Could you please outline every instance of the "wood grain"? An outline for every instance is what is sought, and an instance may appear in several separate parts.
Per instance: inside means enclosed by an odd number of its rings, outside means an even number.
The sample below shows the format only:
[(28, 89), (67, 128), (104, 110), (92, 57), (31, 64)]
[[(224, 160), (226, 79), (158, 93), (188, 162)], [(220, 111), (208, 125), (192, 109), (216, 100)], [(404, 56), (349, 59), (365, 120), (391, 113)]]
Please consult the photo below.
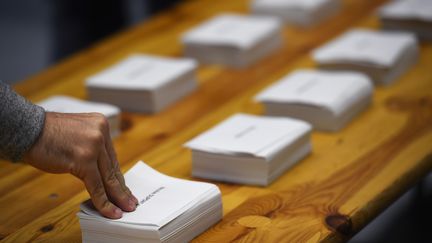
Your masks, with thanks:
[[(426, 44), (422, 46), (419, 63), (390, 88), (381, 87), (377, 88), (370, 108), (345, 129), (337, 133), (324, 133), (314, 132), (312, 138), (314, 149), (313, 154), (289, 171), (267, 188), (261, 188), (219, 183), (223, 196), (225, 219), (195, 240), (199, 242), (337, 242), (346, 240), (365, 225), (418, 180), (431, 170), (432, 164), (432, 76), (430, 72), (432, 47)], [(379, 28), (376, 17), (369, 16), (383, 1), (367, 1), (345, 0), (343, 12), (311, 30), (285, 28), (286, 45), (278, 52), (245, 70), (234, 70), (214, 65), (201, 66), (198, 72), (200, 83), (199, 90), (167, 110), (154, 116), (147, 116), (131, 113), (123, 114), (123, 134), (114, 141), (123, 170), (130, 168), (138, 159), (142, 159), (163, 173), (182, 178), (190, 178), (190, 152), (182, 147), (183, 143), (236, 112), (262, 114), (262, 107), (250, 101), (255, 94), (290, 71), (298, 68), (315, 67), (307, 55), (310, 50), (349, 28), (356, 27)], [(221, 11), (247, 12), (247, 1), (188, 1), (148, 22), (113, 37), (16, 86), (19, 92), (35, 102), (53, 94), (66, 94), (85, 99), (84, 78), (134, 52), (142, 52), (180, 57), (182, 49), (177, 40), (182, 32)], [(6, 242), (78, 242), (82, 239), (76, 215), (79, 203), (88, 197), (81, 184), (72, 177), (65, 175), (55, 176), (41, 173), (23, 165), (13, 165), (1, 162), (0, 191), (3, 195), (0, 199), (0, 234)]]
[[(146, 116), (128, 113), (124, 113), (123, 124), (127, 124), (123, 135), (114, 141), (119, 159), (122, 163), (131, 161), (140, 154), (157, 145), (177, 132), (189, 125), (191, 120), (197, 119), (222, 106), (228, 101), (247, 91), (246, 87), (260, 83), (268, 83), (274, 81), (274, 77), (269, 78), (269, 74), (277, 73), (279, 77), (285, 73), (280, 69), (286, 68), (287, 63), (304, 54), (312, 48), (336, 34), (348, 28), (350, 23), (358, 21), (363, 15), (355, 10), (360, 9), (370, 11), (378, 4), (369, 2), (346, 1), (346, 10), (336, 17), (346, 20), (342, 26), (338, 19), (334, 19), (319, 29), (328, 35), (318, 35), (314, 29), (306, 31), (287, 28), (285, 34), (289, 44), (277, 53), (248, 69), (242, 70), (231, 70), (216, 66), (205, 66), (199, 70), (199, 79), (201, 83), (199, 90), (169, 109), (155, 116)], [(191, 20), (188, 14), (184, 13), (182, 7), (156, 19), (156, 23), (143, 24), (143, 32), (148, 34), (148, 28), (155, 33), (145, 38), (132, 29), (133, 38), (119, 38), (121, 42), (114, 41), (107, 44), (101, 43), (101, 47), (95, 46), (96, 51), (90, 51), (85, 61), (79, 54), (79, 61), (86, 65), (79, 69), (71, 65), (76, 71), (63, 77), (55, 76), (50, 85), (37, 92), (29, 92), (34, 87), (30, 84), (38, 81), (28, 80), (29, 86), (16, 87), (22, 94), (31, 93), (27, 97), (36, 101), (53, 94), (63, 94), (76, 96), (81, 98), (84, 92), (83, 79), (92, 73), (109, 65), (130, 53), (143, 51), (152, 53), (176, 55), (181, 53), (181, 45), (176, 44), (181, 33), (191, 27), (199, 23), (207, 17), (219, 12), (220, 7), (230, 10), (246, 10), (246, 1), (237, 1), (226, 5), (213, 2), (206, 5), (215, 7), (207, 8), (210, 12), (201, 12), (197, 19)], [(7, 221), (7, 227), (0, 234), (7, 235), (28, 222), (31, 217), (22, 217), (11, 220), (6, 217), (0, 219), (0, 225)], [(60, 188), (48, 185), (43, 189), (55, 193), (59, 193)], [(9, 207), (8, 213), (12, 215), (16, 212), (21, 212), (21, 207)], [(52, 207), (44, 207), (35, 211), (42, 214)], [(74, 178), (65, 177), (61, 179), (73, 184)], [(45, 174), (39, 174), (43, 181), (52, 176)], [(60, 204), (67, 200), (67, 196), (55, 201)], [(59, 73), (64, 75), (63, 67), (60, 63)], [(82, 187), (69, 188), (73, 191), (82, 190)], [(40, 190), (35, 186), (27, 190), (32, 191)], [(10, 202), (19, 198), (6, 197)], [(189, 11), (198, 11), (194, 8), (185, 8)], [(36, 207), (33, 203), (27, 202), (33, 206), (27, 208)], [(192, 2), (193, 7), (197, 3)], [(8, 187), (8, 191), (14, 189)], [(47, 75), (47, 79), (52, 78)]]

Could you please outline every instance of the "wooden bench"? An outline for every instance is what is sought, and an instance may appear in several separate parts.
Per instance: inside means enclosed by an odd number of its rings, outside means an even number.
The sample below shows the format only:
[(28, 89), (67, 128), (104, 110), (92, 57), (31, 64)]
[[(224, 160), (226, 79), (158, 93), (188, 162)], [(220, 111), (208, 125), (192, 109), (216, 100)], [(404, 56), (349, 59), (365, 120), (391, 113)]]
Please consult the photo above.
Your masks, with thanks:
[[(432, 44), (422, 44), (420, 57), (417, 65), (391, 87), (376, 87), (372, 106), (345, 129), (337, 133), (314, 132), (312, 137), (313, 153), (266, 188), (222, 183), (216, 183), (223, 193), (224, 217), (222, 221), (195, 239), (195, 242), (340, 242), (350, 238), (432, 169)], [(127, 170), (140, 158), (157, 170), (172, 176), (191, 179), (191, 153), (182, 144), (233, 114), (239, 112), (262, 114), (262, 106), (251, 101), (254, 95), (289, 72), (299, 68), (313, 68), (314, 64), (309, 55), (311, 50), (353, 27), (379, 28), (379, 22), (373, 11), (387, 1), (381, 0), (367, 1), (345, 0), (342, 12), (312, 29), (305, 30), (289, 27), (284, 30), (285, 44), (283, 49), (247, 69), (237, 70), (215, 65), (202, 65), (198, 72), (200, 86), (198, 90), (168, 109), (156, 115), (122, 113), (122, 134), (114, 141), (122, 169)], [(186, 1), (146, 22), (105, 40), (77, 54), (14, 87), (18, 92), (35, 102), (55, 94), (63, 94), (86, 99), (84, 79), (135, 52), (171, 56), (182, 56), (182, 48), (179, 39), (183, 32), (216, 14), (227, 11), (249, 13), (249, 0), (197, 0)], [(69, 175), (55, 175), (43, 173), (28, 166), (0, 161), (0, 239), (6, 242), (44, 241), (51, 242), (81, 242), (81, 233), (76, 213), (79, 209), (79, 203), (89, 197), (81, 182)]]

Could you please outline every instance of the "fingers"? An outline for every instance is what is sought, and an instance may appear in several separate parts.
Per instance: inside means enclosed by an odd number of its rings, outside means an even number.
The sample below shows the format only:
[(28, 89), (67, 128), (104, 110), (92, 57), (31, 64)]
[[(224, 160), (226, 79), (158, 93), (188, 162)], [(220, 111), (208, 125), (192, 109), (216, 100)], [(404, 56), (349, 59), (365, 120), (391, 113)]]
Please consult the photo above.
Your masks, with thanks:
[(87, 189), (91, 197), (93, 203), (95, 207), (103, 216), (108, 218), (117, 219), (122, 217), (122, 210), (114, 205), (109, 201), (105, 191), (101, 176), (100, 176), (99, 172), (95, 167), (94, 171), (90, 172), (89, 175), (84, 178), (84, 182)]
[(109, 130), (109, 126), (104, 132), (106, 137), (105, 142), (105, 148), (108, 154), (111, 164), (111, 170), (114, 171), (114, 174), (120, 184), (121, 187), (125, 193), (127, 193), (130, 198), (130, 199), (134, 201), (135, 205), (138, 205), (139, 203), (138, 199), (134, 196), (128, 187), (126, 186), (125, 181), (123, 175), (120, 170), (119, 165), (115, 151), (111, 140)]
[[(89, 129), (93, 131), (89, 137), (89, 141), (91, 154), (84, 154), (83, 159), (77, 161), (88, 161), (92, 164), (91, 168), (87, 168), (83, 174), (86, 175), (83, 180), (89, 192), (95, 207), (103, 216), (110, 218), (120, 218), (124, 211), (134, 211), (139, 202), (132, 194), (126, 185), (124, 178), (120, 170), (114, 149), (111, 141), (108, 122), (102, 114), (90, 113), (88, 114), (83, 114), (88, 120)], [(74, 173), (78, 175), (81, 173)]]
[(114, 157), (110, 156), (114, 173), (122, 188), (124, 192), (128, 194), (131, 200), (134, 201), (135, 205), (138, 205), (139, 203), (138, 199), (134, 196), (128, 187), (126, 186), (124, 177), (120, 170), (119, 164), (117, 160), (113, 160), (112, 158)]
[(133, 211), (136, 207), (136, 203), (134, 199), (126, 192), (125, 192), (115, 174), (114, 168), (112, 167), (112, 163), (105, 149), (105, 147), (103, 144), (98, 160), (98, 166), (106, 192), (110, 201), (118, 206), (125, 211)]

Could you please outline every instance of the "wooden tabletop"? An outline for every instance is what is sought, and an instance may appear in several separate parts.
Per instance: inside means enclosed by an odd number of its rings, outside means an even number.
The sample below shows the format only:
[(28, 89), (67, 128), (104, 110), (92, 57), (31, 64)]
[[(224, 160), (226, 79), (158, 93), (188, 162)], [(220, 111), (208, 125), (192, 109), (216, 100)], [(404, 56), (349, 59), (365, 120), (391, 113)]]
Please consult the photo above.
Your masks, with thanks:
[[(223, 193), (224, 219), (199, 237), (194, 242), (338, 242), (347, 240), (369, 222), (432, 169), (432, 44), (422, 44), (419, 62), (392, 86), (376, 88), (371, 106), (342, 131), (335, 133), (312, 132), (313, 153), (266, 188), (215, 182)], [(122, 134), (114, 141), (123, 172), (139, 160), (143, 160), (156, 169), (171, 176), (191, 179), (191, 152), (181, 145), (185, 142), (237, 112), (261, 114), (264, 107), (253, 102), (252, 97), (261, 90), (292, 71), (301, 68), (314, 68), (309, 51), (351, 28), (362, 27), (378, 29), (380, 24), (374, 12), (386, 0), (343, 0), (343, 10), (336, 16), (311, 29), (284, 28), (285, 45), (282, 49), (247, 69), (237, 70), (215, 65), (200, 66), (198, 73), (200, 87), (197, 91), (157, 115), (122, 113)], [(15, 86), (18, 92), (35, 102), (55, 94), (63, 94), (86, 99), (84, 79), (133, 53), (144, 53), (168, 56), (182, 56), (182, 47), (179, 40), (182, 33), (214, 15), (226, 11), (244, 13), (249, 11), (249, 0), (197, 0), (188, 1), (122, 33), (117, 34)], [(81, 232), (76, 214), (82, 201), (89, 197), (80, 181), (69, 175), (55, 175), (44, 173), (25, 165), (0, 162), (0, 238), (7, 242), (43, 241), (52, 242), (81, 242)]]

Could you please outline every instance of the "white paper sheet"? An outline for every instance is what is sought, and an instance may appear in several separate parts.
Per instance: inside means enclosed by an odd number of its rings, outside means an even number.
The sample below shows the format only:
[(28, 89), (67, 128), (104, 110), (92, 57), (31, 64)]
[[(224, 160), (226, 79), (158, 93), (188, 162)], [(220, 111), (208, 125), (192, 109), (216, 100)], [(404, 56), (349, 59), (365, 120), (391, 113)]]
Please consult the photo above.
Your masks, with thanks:
[(140, 202), (140, 204), (134, 212), (124, 212), (122, 219), (112, 220), (103, 217), (91, 207), (89, 207), (89, 203), (81, 205), (81, 209), (87, 214), (92, 215), (99, 220), (107, 220), (122, 223), (161, 227), (180, 215), (188, 209), (211, 190), (218, 190), (215, 185), (207, 183), (184, 180), (167, 176), (158, 172), (147, 165), (144, 162), (140, 161), (124, 175), (127, 185)]
[(184, 34), (182, 40), (184, 43), (224, 45), (233, 46), (243, 49), (247, 49), (250, 48), (261, 40), (266, 38), (273, 33), (281, 28), (281, 23), (277, 18), (269, 17), (264, 17), (246, 16), (231, 14), (223, 14), (212, 19)]
[(118, 107), (104, 103), (92, 102), (76, 99), (71, 97), (63, 96), (53, 96), (37, 104), (42, 107), (47, 111), (67, 113), (87, 113), (96, 112), (101, 113), (107, 117), (117, 116), (120, 112), (120, 109)]
[(342, 36), (319, 48), (313, 52), (314, 59), (319, 63), (350, 62), (359, 63), (367, 63), (384, 67), (392, 67), (406, 48), (412, 45), (416, 45), (416, 40), (414, 35), (410, 33), (398, 32), (382, 32), (363, 29), (356, 29), (343, 34)]
[(321, 107), (330, 110), (336, 115), (340, 114), (353, 104), (353, 100), (359, 96), (365, 96), (372, 93), (373, 87), (372, 83), (368, 77), (360, 73), (352, 72), (333, 72), (310, 70), (299, 70), (285, 77), (280, 81), (273, 85), (256, 96), (256, 101), (262, 101), (311, 105)]
[(164, 85), (165, 84), (175, 80), (186, 73), (195, 70), (198, 64), (192, 59), (185, 59), (167, 58), (145, 55), (133, 55), (128, 58), (113, 66), (97, 74), (92, 76), (87, 79), (87, 86), (94, 87), (124, 89), (152, 90)]
[(312, 11), (319, 7), (328, 2), (335, 1), (333, 0), (300, 0), (302, 1), (296, 0), (256, 0), (252, 3), (257, 7), (270, 7), (291, 8), (298, 8), (306, 10), (310, 10)]
[(406, 19), (417, 19), (427, 21), (432, 21), (432, 0), (400, 0), (394, 1), (389, 3), (379, 10), (380, 15), (385, 18)]
[(296, 140), (311, 130), (311, 126), (307, 123), (302, 121), (288, 118), (262, 117), (244, 114), (238, 114), (229, 118), (220, 124), (195, 138), (187, 143), (186, 146), (192, 149), (203, 151), (216, 153), (246, 155), (267, 158), (276, 152), (283, 145), (279, 143), (283, 140), (285, 145), (289, 144)]

